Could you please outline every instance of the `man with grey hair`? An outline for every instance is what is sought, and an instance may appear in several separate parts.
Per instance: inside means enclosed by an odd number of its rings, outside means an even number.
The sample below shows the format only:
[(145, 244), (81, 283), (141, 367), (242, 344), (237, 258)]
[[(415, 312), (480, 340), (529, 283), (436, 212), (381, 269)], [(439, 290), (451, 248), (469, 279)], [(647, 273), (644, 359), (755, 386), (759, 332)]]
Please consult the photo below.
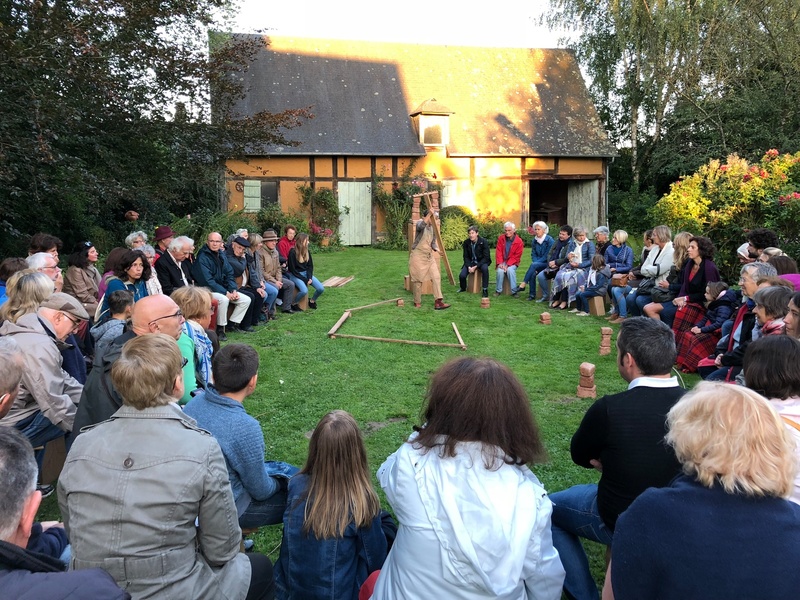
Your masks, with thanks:
[(186, 236), (179, 236), (172, 239), (166, 250), (155, 263), (155, 270), (164, 294), (171, 295), (174, 290), (185, 286), (194, 285), (194, 278), (192, 274), (192, 266), (189, 258), (194, 254), (194, 241)]
[(64, 572), (64, 564), (56, 558), (26, 550), (34, 523), (34, 519), (42, 499), (40, 492), (36, 490), (37, 465), (31, 444), (17, 430), (0, 427), (0, 589), (4, 598), (34, 598), (43, 600), (77, 598), (88, 600), (130, 600), (130, 595), (119, 588), (108, 573), (99, 568)]
[(591, 574), (587, 557), (580, 541), (581, 537), (611, 546), (618, 516), (648, 487), (666, 487), (681, 469), (673, 450), (664, 441), (667, 413), (685, 392), (670, 373), (677, 355), (673, 332), (665, 323), (644, 317), (633, 317), (622, 322), (617, 341), (617, 364), (620, 375), (629, 385), (625, 391), (600, 398), (587, 411), (570, 444), (572, 461), (583, 468), (600, 470), (601, 476), (598, 484), (581, 484), (549, 495), (553, 503), (552, 524), (553, 541), (566, 572), (564, 587), (569, 597), (583, 600), (600, 598)]
[(524, 248), (524, 243), (520, 237), (516, 235), (516, 227), (511, 221), (504, 223), (504, 234), (500, 235), (497, 241), (496, 248), (496, 287), (495, 296), (499, 296), (502, 292), (504, 279), (508, 277), (512, 295), (516, 296), (517, 292), (516, 271), (520, 264), (522, 255)]
[(26, 257), (26, 262), (29, 268), (45, 273), (54, 283), (55, 292), (61, 292), (63, 285), (62, 269), (58, 266), (58, 260), (51, 254), (47, 252), (39, 252)]
[[(43, 302), (36, 312), (23, 315), (14, 323), (7, 321), (0, 328), (0, 335), (12, 338), (16, 343), (24, 364), (24, 368), (18, 395), (8, 414), (0, 423), (4, 426), (12, 426), (21, 431), (35, 447), (43, 446), (48, 442), (71, 432), (78, 403), (80, 399), (83, 386), (62, 368), (62, 357), (58, 346), (89, 317), (81, 303), (67, 294), (56, 293)], [(37, 458), (41, 461), (42, 452)]]
[(698, 366), (698, 372), (704, 380), (719, 381), (732, 381), (742, 370), (745, 351), (752, 340), (756, 325), (755, 304), (753, 298), (758, 288), (758, 282), (763, 279), (777, 275), (777, 271), (773, 265), (758, 261), (746, 264), (741, 268), (739, 283), (742, 291), (743, 301), (733, 320), (730, 329), (723, 326), (723, 337), (718, 344), (713, 358), (715, 362), (707, 364), (705, 358)]

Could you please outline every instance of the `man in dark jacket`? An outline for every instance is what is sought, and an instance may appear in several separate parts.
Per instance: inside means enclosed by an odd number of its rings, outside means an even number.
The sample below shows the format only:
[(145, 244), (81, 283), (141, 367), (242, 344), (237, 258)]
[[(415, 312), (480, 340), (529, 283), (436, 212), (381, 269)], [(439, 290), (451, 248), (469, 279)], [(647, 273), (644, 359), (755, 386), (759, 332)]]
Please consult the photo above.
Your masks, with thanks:
[(644, 317), (633, 317), (623, 321), (617, 340), (617, 360), (619, 373), (628, 384), (628, 390), (600, 398), (589, 408), (571, 441), (572, 461), (585, 468), (594, 468), (602, 473), (598, 484), (582, 484), (549, 495), (553, 503), (552, 524), (553, 541), (566, 572), (564, 587), (570, 598), (597, 599), (599, 594), (589, 569), (587, 557), (580, 541), (582, 537), (610, 546), (618, 516), (648, 487), (666, 487), (681, 470), (672, 448), (665, 443), (664, 437), (667, 432), (666, 415), (684, 393), (671, 371), (677, 354), (672, 330), (663, 322)]
[(75, 598), (86, 600), (130, 600), (130, 595), (119, 588), (111, 577), (100, 568), (64, 572), (64, 565), (56, 558), (26, 550), (34, 519), (41, 501), (41, 493), (36, 490), (37, 466), (30, 443), (14, 428), (0, 427), (0, 506), (5, 508), (0, 514), (0, 594), (4, 598), (35, 598), (39, 600), (64, 600)]
[(192, 257), (194, 250), (194, 240), (185, 236), (180, 236), (172, 239), (167, 249), (155, 264), (155, 269), (164, 294), (170, 296), (175, 289), (194, 284), (194, 278), (192, 274), (192, 264), (187, 258)]
[(468, 275), (480, 270), (481, 276), (482, 297), (488, 297), (489, 272), (488, 268), (491, 264), (491, 255), (486, 238), (479, 236), (477, 227), (473, 225), (468, 228), (468, 238), (463, 243), (463, 265), (459, 277), (460, 288), (458, 293), (467, 291), (467, 279)]
[(222, 235), (218, 232), (213, 232), (208, 235), (207, 242), (200, 251), (193, 265), (192, 270), (196, 285), (207, 287), (211, 290), (213, 297), (219, 301), (219, 307), (217, 314), (217, 332), (221, 341), (226, 341), (225, 329), (228, 324), (228, 307), (231, 302), (235, 305), (230, 321), (229, 329), (235, 331), (240, 330), (242, 322), (246, 315), (250, 305), (251, 299), (247, 296), (238, 292), (232, 269), (225, 256)]
[(263, 280), (255, 266), (255, 262), (246, 251), (251, 245), (249, 241), (241, 236), (236, 236), (225, 249), (225, 256), (232, 270), (240, 295), (244, 295), (250, 298), (250, 305), (240, 325), (242, 331), (247, 332), (254, 331), (253, 327), (258, 324), (266, 294), (263, 284)]

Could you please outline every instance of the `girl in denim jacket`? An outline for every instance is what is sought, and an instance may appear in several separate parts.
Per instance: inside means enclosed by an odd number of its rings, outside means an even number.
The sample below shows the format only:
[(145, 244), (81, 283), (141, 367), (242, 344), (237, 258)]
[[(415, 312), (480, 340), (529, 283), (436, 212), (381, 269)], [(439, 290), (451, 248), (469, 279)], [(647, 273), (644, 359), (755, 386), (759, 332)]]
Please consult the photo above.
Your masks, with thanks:
[(301, 599), (357, 600), (359, 589), (371, 572), (380, 569), (387, 555), (390, 541), (396, 532), (396, 525), (390, 515), (380, 509), (380, 502), (371, 483), (364, 444), (356, 421), (345, 411), (337, 410), (329, 413), (319, 422), (311, 437), (307, 462), (301, 471), (290, 480), (280, 556), (275, 566), (276, 598), (280, 600)]

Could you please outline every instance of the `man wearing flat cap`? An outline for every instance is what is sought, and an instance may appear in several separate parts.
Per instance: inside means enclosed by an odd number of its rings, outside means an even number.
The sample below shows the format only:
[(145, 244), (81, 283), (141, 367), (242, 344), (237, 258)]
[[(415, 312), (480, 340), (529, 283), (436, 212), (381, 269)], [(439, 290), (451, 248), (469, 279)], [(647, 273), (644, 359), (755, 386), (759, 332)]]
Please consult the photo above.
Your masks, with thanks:
[(248, 239), (238, 235), (230, 242), (225, 250), (225, 255), (231, 267), (238, 289), (239, 294), (250, 298), (250, 304), (246, 313), (240, 324), (241, 331), (246, 332), (254, 331), (253, 327), (259, 324), (259, 316), (262, 310), (266, 296), (266, 292), (263, 283), (263, 279), (253, 259), (248, 260), (246, 251), (251, 245)]
[[(18, 395), (7, 416), (0, 422), (1, 426), (13, 426), (24, 434), (34, 448), (72, 432), (77, 405), (80, 399), (83, 386), (63, 370), (59, 345), (85, 321), (89, 320), (89, 315), (78, 300), (64, 293), (55, 293), (42, 303), (36, 312), (23, 315), (14, 323), (7, 321), (0, 328), (0, 335), (11, 337), (17, 344), (24, 362), (24, 369)], [(71, 440), (67, 435), (67, 447)], [(40, 465), (42, 456), (37, 456)]]

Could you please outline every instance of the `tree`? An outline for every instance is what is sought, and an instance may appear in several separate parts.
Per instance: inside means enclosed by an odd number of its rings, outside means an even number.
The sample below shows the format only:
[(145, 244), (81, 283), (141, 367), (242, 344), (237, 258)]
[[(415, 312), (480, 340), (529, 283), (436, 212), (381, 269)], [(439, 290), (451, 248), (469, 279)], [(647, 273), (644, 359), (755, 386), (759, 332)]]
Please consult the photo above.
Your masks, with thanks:
[[(20, 251), (26, 234), (41, 230), (57, 233), (69, 243), (89, 237), (103, 248), (117, 242), (127, 227), (121, 217), (128, 208), (138, 210), (146, 224), (166, 223), (172, 216), (219, 204), (224, 159), (242, 155), (247, 144), (287, 143), (282, 132), (301, 123), (307, 112), (300, 110), (235, 119), (230, 113), (228, 99), (244, 93), (239, 84), (225, 74), (245, 67), (255, 49), (254, 43), (224, 35), (210, 36), (213, 53), (208, 52), (206, 29), (214, 23), (214, 15), (227, 8), (229, 0), (43, 0), (0, 0), (0, 223), (7, 234), (0, 237), (0, 247), (5, 255)], [(213, 85), (217, 98), (212, 119), (209, 95)]]

